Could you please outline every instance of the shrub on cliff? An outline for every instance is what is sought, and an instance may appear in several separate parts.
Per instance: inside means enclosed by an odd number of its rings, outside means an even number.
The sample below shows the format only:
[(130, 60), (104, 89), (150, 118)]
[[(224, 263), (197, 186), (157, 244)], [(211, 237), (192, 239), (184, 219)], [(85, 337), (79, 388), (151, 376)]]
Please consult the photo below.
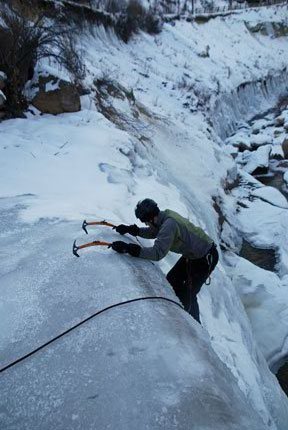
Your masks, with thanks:
[(148, 9), (144, 8), (139, 0), (129, 0), (126, 7), (119, 15), (116, 21), (115, 30), (117, 34), (123, 41), (127, 43), (133, 33), (137, 33), (138, 30), (142, 30), (151, 34), (156, 34), (160, 32), (162, 28), (162, 21), (160, 17), (153, 8)]
[(5, 86), (5, 96), (7, 97), (6, 110), (9, 116), (19, 116), (27, 107), (27, 102), (23, 94), (23, 89), (27, 81), (32, 78), (37, 61), (46, 57), (52, 57), (69, 71), (76, 81), (81, 80), (84, 76), (84, 68), (80, 58), (76, 51), (75, 47), (74, 38), (71, 30), (61, 28), (54, 24), (47, 22), (44, 17), (39, 17), (36, 21), (32, 22), (14, 10), (7, 9), (0, 12), (0, 70), (6, 73), (7, 79)]

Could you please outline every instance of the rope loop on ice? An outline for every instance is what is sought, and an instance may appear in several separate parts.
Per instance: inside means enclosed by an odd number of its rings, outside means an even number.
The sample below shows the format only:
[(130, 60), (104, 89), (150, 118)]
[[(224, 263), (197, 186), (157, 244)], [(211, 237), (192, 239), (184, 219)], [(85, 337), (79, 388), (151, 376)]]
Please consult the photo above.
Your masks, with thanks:
[(171, 303), (175, 304), (184, 310), (184, 307), (179, 303), (171, 299), (165, 297), (159, 296), (150, 296), (146, 297), (143, 297), (132, 299), (114, 304), (107, 307), (98, 311), (76, 324), (40, 346), (23, 356), (19, 358), (0, 369), (0, 373), (1, 373), (19, 363), (23, 361), (27, 358), (33, 355), (47, 346), (51, 344), (60, 338), (66, 335), (75, 329), (97, 316), (104, 312), (114, 308), (134, 302), (148, 300), (164, 300)]

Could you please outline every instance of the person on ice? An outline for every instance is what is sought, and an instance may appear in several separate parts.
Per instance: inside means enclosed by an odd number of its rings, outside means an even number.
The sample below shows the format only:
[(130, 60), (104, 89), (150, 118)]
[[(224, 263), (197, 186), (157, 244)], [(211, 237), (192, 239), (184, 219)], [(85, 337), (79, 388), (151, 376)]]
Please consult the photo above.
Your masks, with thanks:
[(127, 253), (132, 256), (155, 261), (158, 261), (165, 257), (168, 252), (171, 251), (182, 255), (167, 275), (167, 279), (186, 310), (200, 323), (199, 308), (197, 300), (197, 296), (202, 286), (210, 276), (212, 272), (217, 264), (219, 256), (216, 246), (207, 234), (200, 228), (174, 211), (168, 209), (160, 211), (156, 202), (148, 198), (138, 202), (135, 211), (135, 215), (141, 222), (145, 223), (148, 227), (140, 228), (136, 225), (126, 225), (122, 224), (113, 228), (122, 235), (127, 233), (133, 236), (138, 236), (149, 239), (156, 239), (152, 247), (142, 247), (136, 244), (131, 244), (121, 241), (114, 241), (111, 246), (114, 251), (121, 253)]

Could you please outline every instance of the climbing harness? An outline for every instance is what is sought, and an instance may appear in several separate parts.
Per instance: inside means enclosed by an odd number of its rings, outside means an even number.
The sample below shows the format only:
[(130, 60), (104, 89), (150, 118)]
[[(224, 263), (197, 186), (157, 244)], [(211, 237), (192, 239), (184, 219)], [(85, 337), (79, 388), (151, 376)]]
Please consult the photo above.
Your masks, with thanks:
[(192, 273), (191, 268), (190, 261), (187, 257), (186, 261), (187, 279), (187, 286), (189, 293), (189, 304), (188, 313), (190, 313), (192, 304), (192, 294), (193, 286)]
[[(206, 258), (208, 265), (208, 276), (205, 282), (205, 285), (210, 285), (211, 281), (211, 277), (212, 267), (213, 259), (212, 252), (216, 247), (214, 241), (209, 251), (206, 256)], [(208, 279), (208, 283), (207, 281)]]
[(114, 304), (107, 307), (98, 311), (76, 324), (58, 335), (27, 354), (19, 358), (0, 369), (0, 373), (1, 373), (19, 363), (23, 361), (27, 358), (33, 355), (47, 346), (51, 344), (55, 341), (64, 336), (85, 323), (104, 312), (117, 307), (127, 304), (139, 301), (150, 300), (163, 300), (175, 304), (181, 308), (181, 309), (185, 310), (183, 306), (177, 302), (173, 300), (166, 297), (158, 296), (149, 296), (147, 297), (143, 297), (132, 299)]
[[(193, 281), (193, 277), (190, 262), (190, 261), (187, 257), (186, 261), (187, 279), (187, 287), (189, 291), (189, 304), (188, 313), (190, 313), (192, 304)], [(208, 266), (208, 275), (205, 282), (205, 285), (210, 285), (211, 281), (212, 264), (213, 262), (212, 250), (215, 248), (215, 244), (213, 243), (210, 249), (204, 258), (206, 258), (206, 259)]]

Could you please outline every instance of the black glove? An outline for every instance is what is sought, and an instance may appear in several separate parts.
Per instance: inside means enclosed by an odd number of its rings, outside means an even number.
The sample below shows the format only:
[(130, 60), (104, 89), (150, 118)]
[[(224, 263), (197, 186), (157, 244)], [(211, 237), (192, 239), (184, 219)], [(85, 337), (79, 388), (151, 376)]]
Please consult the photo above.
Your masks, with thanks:
[(122, 241), (116, 241), (112, 243), (111, 246), (113, 250), (119, 253), (126, 253), (127, 251), (127, 246), (128, 244)]
[(137, 236), (139, 233), (139, 228), (136, 224), (128, 226), (124, 225), (125, 224), (121, 224), (117, 226), (115, 226), (112, 228), (116, 230), (116, 232), (122, 235), (126, 234), (127, 233), (131, 234), (133, 236)]
[(135, 244), (127, 244), (128, 246), (127, 252), (132, 256), (135, 257), (139, 257), (141, 249), (141, 247), (139, 245)]
[(140, 253), (141, 249), (141, 248), (139, 245), (135, 244), (129, 244), (125, 242), (121, 241), (116, 241), (112, 243), (111, 246), (113, 250), (119, 253), (129, 253), (131, 256), (138, 257)]

